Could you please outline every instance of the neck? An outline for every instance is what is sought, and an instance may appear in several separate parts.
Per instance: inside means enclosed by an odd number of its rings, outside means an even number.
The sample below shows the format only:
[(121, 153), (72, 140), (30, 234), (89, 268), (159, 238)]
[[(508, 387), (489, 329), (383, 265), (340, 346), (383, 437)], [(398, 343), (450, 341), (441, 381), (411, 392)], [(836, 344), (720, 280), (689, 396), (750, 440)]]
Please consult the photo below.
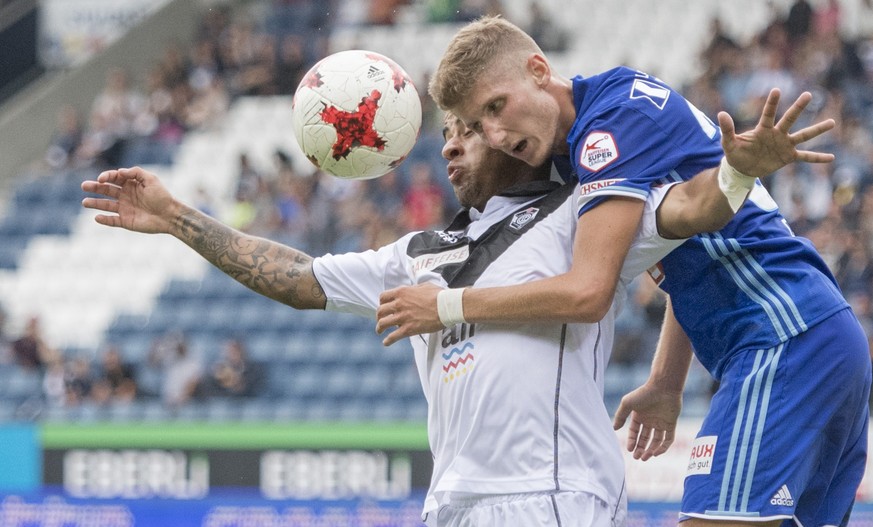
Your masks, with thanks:
[(576, 118), (576, 111), (574, 101), (573, 89), (571, 80), (560, 76), (553, 76), (553, 94), (558, 102), (559, 108), (558, 123), (554, 147), (554, 154), (569, 154), (569, 148), (567, 144), (567, 138)]

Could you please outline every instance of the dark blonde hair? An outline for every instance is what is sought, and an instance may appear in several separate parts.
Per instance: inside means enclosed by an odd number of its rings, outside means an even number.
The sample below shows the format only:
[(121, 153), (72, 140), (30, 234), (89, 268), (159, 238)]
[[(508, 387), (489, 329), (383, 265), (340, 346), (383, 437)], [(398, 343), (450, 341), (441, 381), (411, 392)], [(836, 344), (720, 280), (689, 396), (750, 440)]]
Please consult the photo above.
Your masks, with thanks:
[[(498, 62), (510, 63), (533, 53), (542, 54), (542, 51), (533, 39), (517, 26), (498, 16), (481, 17), (458, 31), (449, 44), (429, 84), (428, 91), (436, 103), (443, 109), (455, 108), (469, 93), (476, 82), (487, 69)], [(523, 64), (519, 61), (519, 68)]]

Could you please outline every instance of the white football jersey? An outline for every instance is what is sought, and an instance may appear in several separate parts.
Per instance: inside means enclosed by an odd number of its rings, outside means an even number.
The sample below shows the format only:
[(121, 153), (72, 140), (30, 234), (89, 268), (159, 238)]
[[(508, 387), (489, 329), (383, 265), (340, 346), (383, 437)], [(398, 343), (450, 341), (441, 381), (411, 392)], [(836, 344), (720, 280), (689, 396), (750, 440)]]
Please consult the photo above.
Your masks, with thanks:
[[(590, 492), (615, 507), (624, 493), (624, 466), (619, 446), (603, 401), (603, 372), (611, 353), (616, 305), (596, 324), (463, 324), (411, 339), (417, 368), (428, 405), (428, 433), (435, 466), (423, 512), (437, 509), (450, 493), (477, 494), (510, 494), (558, 490)], [(471, 210), (471, 221), (456, 221), (445, 231), (412, 233), (376, 251), (326, 256), (315, 259), (313, 269), (326, 294), (328, 310), (355, 313), (374, 318), (380, 292), (403, 285), (433, 283), (443, 287), (498, 286), (528, 282), (561, 274), (570, 269), (576, 222), (575, 189), (569, 185), (557, 188), (540, 183), (490, 200), (481, 214)], [(625, 283), (657, 261), (682, 241), (663, 241), (654, 230), (654, 211), (665, 191), (651, 194), (640, 231), (622, 279)], [(624, 298), (623, 285), (615, 298)]]

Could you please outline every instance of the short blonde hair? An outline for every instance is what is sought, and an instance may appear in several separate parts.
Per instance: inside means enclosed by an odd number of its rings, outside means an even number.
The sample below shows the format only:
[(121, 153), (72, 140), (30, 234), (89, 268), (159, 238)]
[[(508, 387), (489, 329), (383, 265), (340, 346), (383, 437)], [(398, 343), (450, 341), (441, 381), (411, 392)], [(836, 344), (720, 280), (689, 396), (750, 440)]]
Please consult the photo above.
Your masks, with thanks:
[(429, 84), (428, 90), (430, 95), (441, 108), (448, 109), (456, 107), (469, 93), (475, 83), (485, 71), (499, 60), (512, 61), (522, 54), (526, 56), (532, 53), (542, 54), (542, 51), (533, 39), (517, 26), (498, 16), (487, 16), (474, 21), (458, 31), (449, 44)]

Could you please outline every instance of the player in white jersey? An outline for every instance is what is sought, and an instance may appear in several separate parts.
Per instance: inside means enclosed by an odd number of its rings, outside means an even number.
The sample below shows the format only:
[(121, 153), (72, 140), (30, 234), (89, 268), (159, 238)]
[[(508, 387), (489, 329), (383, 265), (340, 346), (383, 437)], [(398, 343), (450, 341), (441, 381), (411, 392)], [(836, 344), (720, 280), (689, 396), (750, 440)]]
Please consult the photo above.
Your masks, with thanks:
[[(423, 514), (430, 525), (623, 525), (625, 510), (623, 461), (602, 398), (604, 369), (612, 345), (614, 308), (601, 321), (590, 324), (455, 324), (444, 330), (412, 339), (416, 363), (428, 402), (428, 437), (434, 457), (434, 471)], [(83, 206), (109, 213), (96, 216), (99, 223), (141, 232), (173, 234), (222, 270), (257, 292), (299, 309), (328, 309), (374, 317), (382, 290), (404, 284), (489, 285), (534, 280), (567, 271), (575, 228), (576, 186), (550, 182), (548, 164), (536, 170), (488, 147), (457, 119), (450, 119), (445, 131), (449, 179), (464, 209), (446, 231), (414, 232), (376, 251), (312, 258), (287, 246), (236, 231), (172, 198), (155, 175), (138, 168), (107, 171), (81, 187), (105, 198), (85, 198)], [(678, 244), (658, 237), (655, 212), (667, 188), (651, 194), (633, 253), (622, 275), (629, 280)]]

